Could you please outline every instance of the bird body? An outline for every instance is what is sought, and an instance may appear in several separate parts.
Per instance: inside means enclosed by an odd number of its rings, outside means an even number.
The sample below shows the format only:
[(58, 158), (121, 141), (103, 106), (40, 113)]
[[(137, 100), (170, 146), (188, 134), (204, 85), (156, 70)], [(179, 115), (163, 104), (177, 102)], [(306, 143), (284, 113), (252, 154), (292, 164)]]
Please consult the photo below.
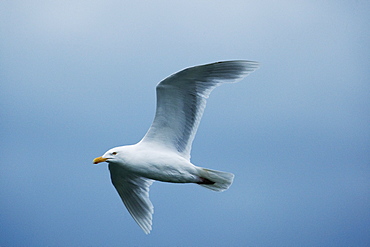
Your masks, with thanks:
[(189, 162), (190, 161), (179, 155), (175, 155), (167, 150), (156, 147), (148, 147), (145, 144), (139, 143), (138, 144), (114, 148), (103, 155), (103, 158), (108, 158), (112, 156), (111, 152), (116, 152), (115, 159), (111, 162), (112, 166), (118, 166), (127, 171), (143, 177), (164, 182), (181, 183), (193, 183), (200, 182), (198, 174), (198, 168)]
[(192, 67), (182, 70), (162, 80), (156, 87), (157, 95), (157, 106), (154, 121), (146, 134), (141, 141), (136, 144), (118, 147), (110, 149), (102, 156), (94, 159), (93, 163), (108, 162), (112, 182), (126, 207), (139, 226), (148, 234), (152, 228), (152, 222), (153, 206), (149, 199), (149, 188), (154, 180), (175, 183), (195, 183), (215, 191), (223, 191), (229, 188), (233, 181), (234, 175), (230, 173), (212, 170), (191, 164), (190, 157), (191, 146), (201, 119), (206, 104), (206, 100), (213, 89), (221, 84), (237, 82), (258, 68), (258, 63), (249, 61), (238, 60), (220, 62)]

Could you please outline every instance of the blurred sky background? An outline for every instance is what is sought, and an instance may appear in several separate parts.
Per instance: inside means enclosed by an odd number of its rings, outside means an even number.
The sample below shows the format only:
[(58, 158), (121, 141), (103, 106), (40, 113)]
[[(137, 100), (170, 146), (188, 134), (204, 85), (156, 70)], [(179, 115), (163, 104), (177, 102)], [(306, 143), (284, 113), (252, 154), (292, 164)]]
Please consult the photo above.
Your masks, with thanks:
[[(92, 0), (18, 1), (0, 1), (0, 127), (1, 163), (0, 170), (0, 246), (370, 246), (370, 2), (365, 0), (331, 1), (241, 1), (142, 1)], [(152, 234), (146, 236), (130, 216), (111, 183), (106, 163), (94, 166), (91, 160), (112, 147), (135, 143), (143, 137), (152, 122), (155, 109), (155, 86), (161, 79), (185, 67), (228, 59), (245, 59), (261, 62), (261, 68), (239, 83), (221, 86), (212, 93), (193, 145), (192, 162), (200, 166), (232, 172), (236, 175), (234, 183), (228, 191), (216, 193), (195, 185), (170, 184), (157, 182), (152, 185), (150, 196), (155, 208)]]

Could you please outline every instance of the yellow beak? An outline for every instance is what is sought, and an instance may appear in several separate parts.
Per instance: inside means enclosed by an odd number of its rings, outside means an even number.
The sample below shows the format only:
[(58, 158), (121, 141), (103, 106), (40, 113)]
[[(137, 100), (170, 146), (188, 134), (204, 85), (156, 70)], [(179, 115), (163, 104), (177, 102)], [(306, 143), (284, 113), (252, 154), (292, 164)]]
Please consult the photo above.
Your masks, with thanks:
[(107, 160), (107, 158), (98, 157), (94, 159), (93, 162), (95, 164), (97, 164), (103, 162)]

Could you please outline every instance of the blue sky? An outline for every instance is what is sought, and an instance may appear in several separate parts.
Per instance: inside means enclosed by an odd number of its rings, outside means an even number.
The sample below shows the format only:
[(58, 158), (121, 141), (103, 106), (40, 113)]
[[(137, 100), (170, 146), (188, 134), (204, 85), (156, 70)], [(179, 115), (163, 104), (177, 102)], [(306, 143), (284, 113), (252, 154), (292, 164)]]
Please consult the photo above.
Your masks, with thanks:
[[(310, 246), (370, 246), (370, 234), (370, 53), (370, 4), (365, 1), (144, 1), (0, 1), (0, 115), (1, 156), (0, 169), (0, 246)], [(135, 143), (141, 139), (151, 124), (155, 109), (155, 86), (163, 78), (185, 67), (227, 59), (243, 59), (259, 61), (262, 67), (240, 83), (219, 87), (212, 93), (193, 145), (192, 162), (200, 166), (231, 172), (237, 176), (229, 191), (216, 193), (194, 185), (153, 183), (150, 194), (155, 208), (152, 234), (146, 236), (127, 212), (110, 181), (106, 164), (92, 165), (92, 159), (101, 155), (111, 147)]]

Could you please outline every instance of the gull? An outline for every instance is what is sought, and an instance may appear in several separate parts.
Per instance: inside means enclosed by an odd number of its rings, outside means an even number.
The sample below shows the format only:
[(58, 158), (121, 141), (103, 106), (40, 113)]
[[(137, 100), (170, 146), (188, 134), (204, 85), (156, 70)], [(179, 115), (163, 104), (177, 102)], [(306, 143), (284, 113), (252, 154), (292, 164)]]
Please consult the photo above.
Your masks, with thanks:
[(229, 188), (235, 176), (231, 173), (218, 171), (197, 166), (191, 163), (190, 158), (191, 147), (198, 127), (206, 105), (206, 100), (213, 89), (224, 83), (236, 83), (258, 68), (258, 62), (242, 60), (234, 60), (232, 61), (224, 61), (186, 68), (162, 80), (156, 87), (157, 103), (154, 121), (143, 139), (136, 144), (117, 147), (110, 149), (102, 156), (94, 159), (93, 163), (107, 162), (112, 182), (127, 209), (133, 218), (147, 235), (152, 229), (152, 216), (154, 208), (149, 198), (149, 188), (154, 180), (173, 183), (194, 183), (214, 191), (223, 191)]

